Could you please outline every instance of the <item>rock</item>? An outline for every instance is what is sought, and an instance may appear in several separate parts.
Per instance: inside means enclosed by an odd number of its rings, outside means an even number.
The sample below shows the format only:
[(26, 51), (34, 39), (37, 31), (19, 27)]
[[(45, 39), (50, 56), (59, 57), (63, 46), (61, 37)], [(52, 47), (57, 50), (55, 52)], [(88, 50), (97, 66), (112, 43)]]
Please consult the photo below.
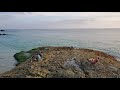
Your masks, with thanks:
[(1, 31), (6, 31), (4, 30), (0, 30)]
[(6, 35), (8, 34), (4, 34), (2, 35)]
[(82, 71), (80, 67), (78, 67), (80, 66), (76, 64), (74, 58), (69, 60), (68, 60), (64, 63), (63, 67), (66, 68), (74, 68), (74, 69)]
[(8, 35), (6, 34), (0, 34), (1, 35)]
[(112, 71), (117, 71), (119, 69), (117, 68), (112, 66), (108, 66), (108, 68)]
[(27, 57), (30, 57), (30, 53), (26, 53), (25, 51), (24, 55)]
[[(27, 51), (23, 51), (19, 53), (15, 54), (15, 58), (16, 58), (20, 61), (18, 66), (17, 66), (13, 69), (10, 71), (0, 74), (0, 78), (12, 77), (13, 78), (120, 78), (120, 62), (115, 59), (114, 57), (101, 52), (87, 49), (77, 49), (66, 47), (47, 47), (47, 51), (46, 49), (38, 48), (35, 49), (30, 52), (31, 51), (25, 52)], [(45, 59), (39, 62), (38, 61), (34, 62), (30, 62), (31, 58), (31, 55), (38, 51), (38, 52), (40, 51), (44, 52), (44, 57)], [(98, 57), (99, 55), (100, 59), (97, 63), (93, 64), (90, 62), (92, 59), (89, 58), (97, 57)], [(91, 60), (89, 61), (88, 59), (90, 59)]]

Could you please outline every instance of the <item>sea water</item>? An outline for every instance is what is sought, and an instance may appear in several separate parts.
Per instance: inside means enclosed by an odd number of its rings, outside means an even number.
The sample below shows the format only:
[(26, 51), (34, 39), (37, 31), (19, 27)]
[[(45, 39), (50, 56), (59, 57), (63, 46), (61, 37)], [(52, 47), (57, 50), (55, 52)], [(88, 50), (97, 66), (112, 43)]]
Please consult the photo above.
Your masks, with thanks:
[(9, 35), (0, 35), (0, 73), (2, 73), (10, 70), (15, 67), (16, 61), (13, 56), (14, 54), (23, 50), (27, 50), (26, 51), (37, 47), (50, 46), (72, 46), (76, 47), (92, 49), (102, 51), (111, 55), (115, 56), (116, 58), (120, 58), (120, 29), (9, 29), (3, 32)]

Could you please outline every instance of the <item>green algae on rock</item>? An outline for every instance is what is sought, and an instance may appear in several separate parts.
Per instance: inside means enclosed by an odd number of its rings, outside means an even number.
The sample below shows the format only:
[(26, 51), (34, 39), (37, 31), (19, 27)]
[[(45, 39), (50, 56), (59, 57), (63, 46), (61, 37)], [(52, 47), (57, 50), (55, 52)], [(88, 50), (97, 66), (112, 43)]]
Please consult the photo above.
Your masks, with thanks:
[(15, 54), (14, 57), (17, 61), (18, 62), (17, 65), (18, 65), (23, 62), (27, 60), (29, 57), (30, 59), (30, 53), (26, 53), (25, 51), (21, 51), (21, 52)]

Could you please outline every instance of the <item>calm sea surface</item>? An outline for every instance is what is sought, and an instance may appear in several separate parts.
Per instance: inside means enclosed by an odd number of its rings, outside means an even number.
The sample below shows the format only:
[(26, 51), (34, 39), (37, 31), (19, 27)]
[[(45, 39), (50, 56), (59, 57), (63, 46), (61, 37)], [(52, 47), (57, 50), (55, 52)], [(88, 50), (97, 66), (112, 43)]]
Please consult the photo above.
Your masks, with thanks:
[[(14, 58), (13, 57), (14, 54), (22, 50), (29, 50), (33, 48), (45, 46), (73, 46), (77, 47), (84, 48), (92, 49), (102, 51), (114, 56), (117, 58), (120, 58), (120, 29), (53, 29), (55, 30), (49, 29), (38, 29), (32, 30), (34, 29), (27, 30), (29, 29), (22, 30), (18, 29), (14, 30), (10, 29), (12, 30), (6, 30), (4, 33), (9, 34), (5, 36), (0, 35), (0, 73), (2, 73), (6, 71), (10, 70), (15, 67), (14, 66), (16, 62)], [(0, 32), (1, 33), (3, 33), (3, 32)]]

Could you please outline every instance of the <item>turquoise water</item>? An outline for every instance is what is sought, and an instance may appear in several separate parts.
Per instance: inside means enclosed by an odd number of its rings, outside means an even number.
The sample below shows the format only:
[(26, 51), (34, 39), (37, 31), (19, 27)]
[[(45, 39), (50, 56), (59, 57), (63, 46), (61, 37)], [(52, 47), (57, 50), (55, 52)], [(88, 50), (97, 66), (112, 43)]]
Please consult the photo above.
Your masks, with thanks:
[(83, 48), (87, 48), (97, 50), (102, 51), (115, 56), (116, 58), (120, 58), (120, 29), (63, 29), (53, 29), (55, 30), (41, 29), (38, 30), (34, 29), (35, 30), (30, 29), (22, 30), (18, 29), (14, 30), (10, 29), (12, 30), (7, 30), (3, 33), (7, 33), (9, 35), (4, 36), (0, 36), (0, 73), (2, 73), (11, 69), (15, 67), (14, 66), (16, 62), (14, 58), (13, 57), (14, 54), (22, 50), (29, 50), (33, 48), (45, 46), (71, 46)]

